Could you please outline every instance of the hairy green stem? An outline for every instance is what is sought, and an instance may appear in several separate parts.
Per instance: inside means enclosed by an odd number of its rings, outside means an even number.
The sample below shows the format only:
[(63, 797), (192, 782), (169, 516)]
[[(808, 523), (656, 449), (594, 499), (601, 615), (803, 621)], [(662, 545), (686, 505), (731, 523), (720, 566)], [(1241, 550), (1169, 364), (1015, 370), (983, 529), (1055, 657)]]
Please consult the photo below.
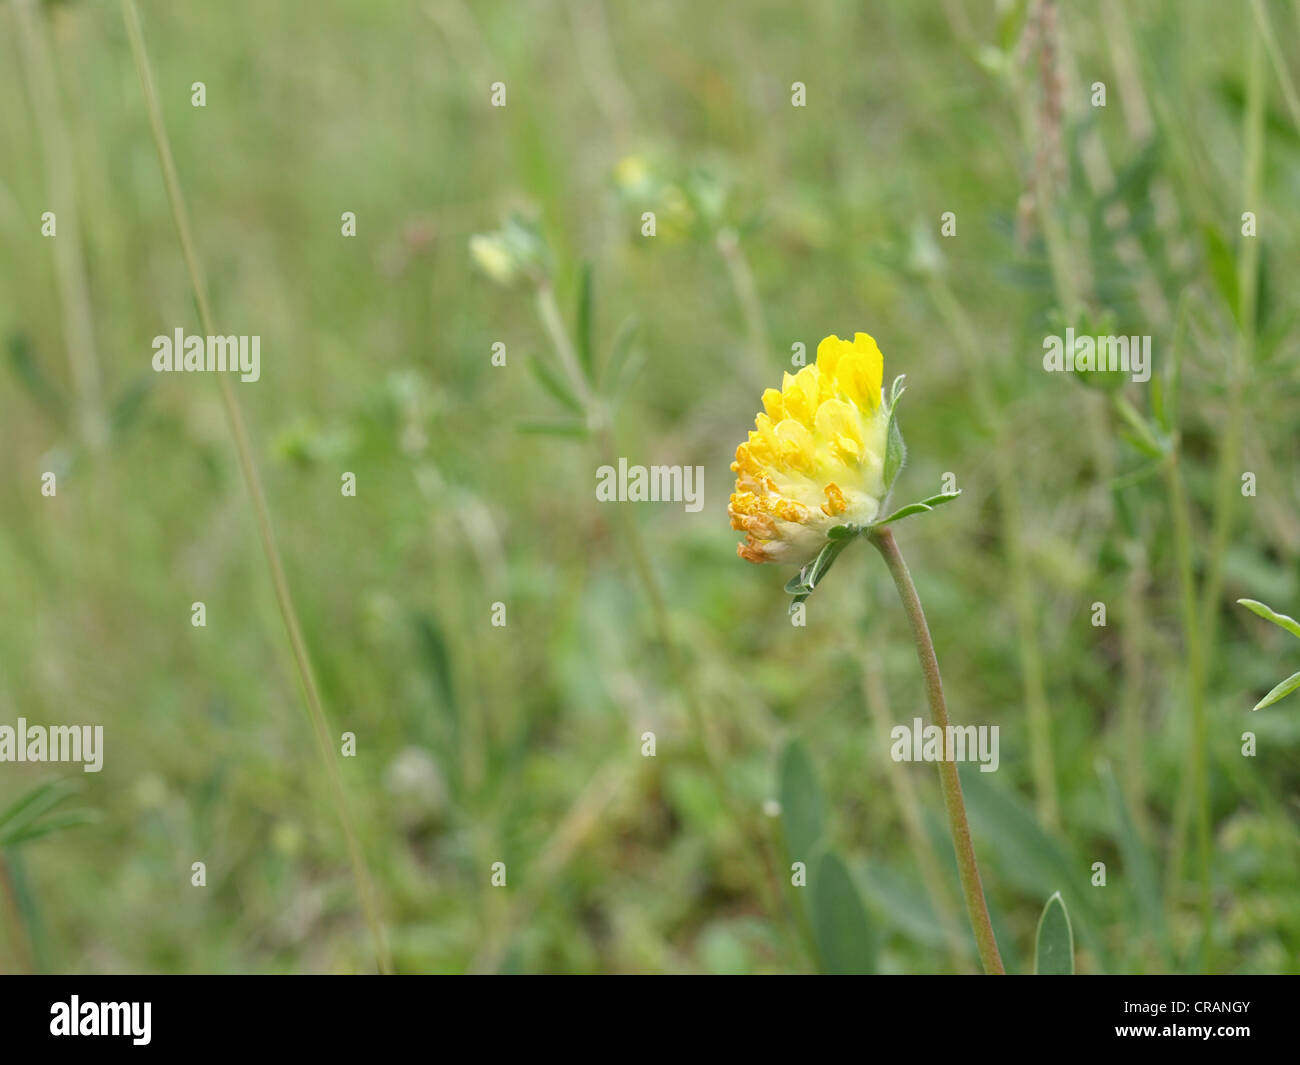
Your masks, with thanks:
[[(946, 811), (957, 860), (960, 879), (969, 917), (982, 963), (987, 974), (1005, 974), (988, 912), (970, 831), (956, 762), (945, 758), (937, 763)], [(913, 634), (934, 724), (947, 734), (949, 720), (938, 662), (922, 606), (908, 569), (890, 529), (886, 526), (872, 531), (868, 538), (883, 557), (896, 586)]]
[[(330, 731), (272, 526), (269, 509), (238, 399), (227, 375), (220, 376), (221, 392), (242, 472), (249, 493), (260, 539), (270, 572), (275, 598), (283, 619), (304, 694), (309, 717), (344, 836), (360, 900), (371, 934), (380, 971), (392, 971), (377, 903), (330, 740)], [(121, 0), (122, 11), (150, 122), (171, 209), (189, 275), (202, 330), (208, 336), (217, 335), (206, 288), (146, 49), (135, 0)]]
[[(958, 970), (964, 968), (966, 961), (966, 945), (957, 914), (956, 903), (944, 874), (940, 856), (926, 829), (921, 804), (906, 766), (890, 758), (886, 763), (886, 774), (897, 801), (905, 832), (914, 853), (924, 886), (940, 922), (952, 962)], [(889, 747), (890, 735), (888, 700), (879, 655), (871, 654), (864, 657), (862, 675), (868, 713), (882, 749)]]

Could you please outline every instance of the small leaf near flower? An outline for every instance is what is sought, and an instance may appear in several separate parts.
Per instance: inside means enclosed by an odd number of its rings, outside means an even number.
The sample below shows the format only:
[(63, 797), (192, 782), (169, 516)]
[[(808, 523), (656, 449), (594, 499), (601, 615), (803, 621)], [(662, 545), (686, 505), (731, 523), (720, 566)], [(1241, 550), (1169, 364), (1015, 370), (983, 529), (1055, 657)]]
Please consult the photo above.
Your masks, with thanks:
[(879, 527), (917, 513), (928, 512), (945, 503), (954, 500), (961, 494), (959, 490), (952, 493), (941, 493), (930, 497), (924, 500), (907, 505), (894, 512), (887, 517), (873, 523), (873, 527)]
[(852, 535), (835, 539), (829, 539), (813, 561), (804, 565), (798, 574), (787, 582), (784, 590), (795, 597), (791, 609), (808, 598), (828, 572), (837, 557), (852, 540)]
[(1250, 599), (1238, 599), (1238, 603), (1257, 615), (1283, 628), (1300, 639), (1300, 624), (1294, 619), (1286, 615), (1279, 614), (1263, 603)]
[(1300, 673), (1299, 671), (1277, 685), (1251, 709), (1254, 711), (1274, 704), (1300, 687)]
[(906, 448), (897, 422), (896, 411), (897, 404), (905, 390), (905, 375), (899, 375), (894, 380), (891, 387), (887, 411), (888, 424), (886, 442), (886, 451), (883, 473), (886, 497), (892, 487), (893, 483), (905, 462)]

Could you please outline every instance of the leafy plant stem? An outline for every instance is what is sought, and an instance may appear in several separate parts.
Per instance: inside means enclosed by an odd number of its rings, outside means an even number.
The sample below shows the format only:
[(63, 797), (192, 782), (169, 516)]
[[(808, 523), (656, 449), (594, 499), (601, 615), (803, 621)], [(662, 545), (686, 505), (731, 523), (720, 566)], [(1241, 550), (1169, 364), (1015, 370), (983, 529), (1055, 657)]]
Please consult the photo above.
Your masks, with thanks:
[(583, 373), (573, 344), (563, 323), (563, 318), (556, 301), (552, 284), (547, 280), (542, 280), (537, 286), (535, 299), (539, 316), (552, 343), (566, 375), (580, 400), (590, 409), (594, 401), (588, 381)]
[[(945, 758), (937, 763), (945, 808), (956, 855), (960, 879), (975, 940), (986, 974), (1004, 974), (1004, 969), (990, 920), (972, 840), (956, 762)], [(939, 667), (931, 636), (920, 600), (906, 564), (890, 529), (886, 527), (871, 530), (868, 537), (884, 559), (894, 581), (911, 628), (925, 683), (933, 724), (946, 732), (950, 724)]]

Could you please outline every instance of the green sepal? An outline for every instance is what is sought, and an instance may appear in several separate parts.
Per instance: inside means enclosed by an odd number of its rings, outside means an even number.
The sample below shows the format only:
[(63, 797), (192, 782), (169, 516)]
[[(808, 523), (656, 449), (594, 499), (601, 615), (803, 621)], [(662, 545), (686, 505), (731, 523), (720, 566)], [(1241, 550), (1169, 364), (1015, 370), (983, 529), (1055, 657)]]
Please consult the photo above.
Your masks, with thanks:
[(892, 384), (887, 411), (888, 422), (887, 429), (886, 452), (883, 471), (885, 495), (887, 497), (898, 474), (904, 465), (906, 457), (906, 447), (897, 421), (896, 412), (897, 404), (905, 389), (905, 375), (898, 375)]

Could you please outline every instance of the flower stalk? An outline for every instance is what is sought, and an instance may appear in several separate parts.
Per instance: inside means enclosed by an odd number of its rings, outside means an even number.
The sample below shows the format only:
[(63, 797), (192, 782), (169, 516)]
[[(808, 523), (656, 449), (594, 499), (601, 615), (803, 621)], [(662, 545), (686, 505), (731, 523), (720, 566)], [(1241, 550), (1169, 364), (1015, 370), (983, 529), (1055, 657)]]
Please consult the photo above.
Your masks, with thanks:
[[(985, 974), (1005, 974), (988, 911), (972, 840), (956, 763), (945, 759), (937, 762), (946, 813), (957, 859), (959, 874), (968, 914)], [(888, 526), (872, 528), (866, 536), (882, 556), (898, 590), (916, 645), (934, 725), (947, 733), (949, 721), (938, 662), (922, 606), (905, 561)]]

